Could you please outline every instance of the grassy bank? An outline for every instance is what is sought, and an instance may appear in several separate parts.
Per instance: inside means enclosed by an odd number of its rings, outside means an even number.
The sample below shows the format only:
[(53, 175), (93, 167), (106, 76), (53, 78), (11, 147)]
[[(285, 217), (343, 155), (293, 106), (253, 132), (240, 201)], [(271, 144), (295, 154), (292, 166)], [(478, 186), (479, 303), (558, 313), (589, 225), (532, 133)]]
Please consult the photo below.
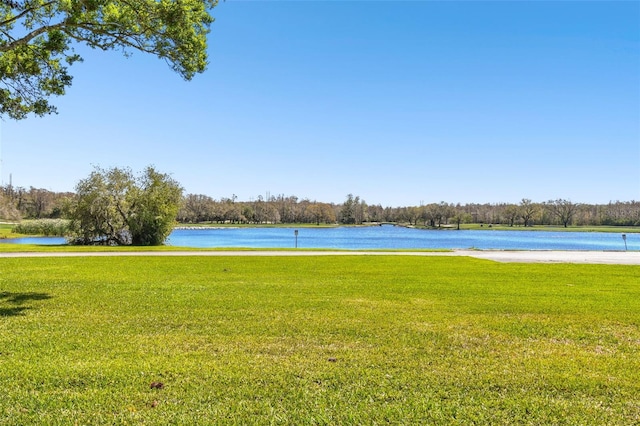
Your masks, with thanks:
[(263, 223), (259, 224), (255, 223), (232, 223), (224, 222), (226, 223), (208, 222), (201, 222), (197, 223), (178, 223), (175, 228), (178, 229), (207, 228), (283, 228), (334, 228), (340, 226), (339, 224), (327, 224), (323, 223), (319, 224), (311, 223)]
[[(469, 230), (490, 230), (513, 231), (542, 231), (565, 232), (598, 232), (621, 233), (640, 233), (640, 227), (636, 226), (571, 226), (565, 227), (561, 226), (543, 225), (530, 226), (526, 227), (520, 226), (513, 226), (493, 224), (494, 225), (480, 224), (461, 224), (459, 228)], [(447, 226), (451, 228), (451, 224)]]
[[(640, 227), (636, 226), (571, 226), (565, 227), (558, 225), (540, 225), (524, 227), (522, 226), (512, 226), (496, 224), (488, 224), (472, 223), (472, 224), (460, 224), (460, 230), (489, 230), (512, 231), (543, 231), (566, 232), (599, 232), (622, 233), (640, 233)], [(214, 223), (178, 224), (175, 229), (216, 228), (255, 228), (259, 227), (288, 228), (333, 228), (343, 226), (379, 226), (378, 222), (367, 223), (360, 225), (350, 225), (328, 224), (314, 225), (316, 224), (232, 224), (228, 223), (218, 224)], [(418, 225), (410, 225), (406, 223), (399, 223), (398, 226), (408, 226), (419, 229), (456, 230), (457, 226), (454, 224), (443, 225), (439, 228), (435, 228)], [(385, 222), (385, 224), (392, 225), (392, 223)]]
[(14, 223), (4, 223), (0, 222), (0, 239), (13, 237), (12, 232), (12, 230), (15, 225)]
[(640, 266), (501, 264), (465, 258), (363, 257), (227, 257), (147, 258), (82, 258), (0, 259), (0, 424), (383, 424), (633, 424), (640, 421)]

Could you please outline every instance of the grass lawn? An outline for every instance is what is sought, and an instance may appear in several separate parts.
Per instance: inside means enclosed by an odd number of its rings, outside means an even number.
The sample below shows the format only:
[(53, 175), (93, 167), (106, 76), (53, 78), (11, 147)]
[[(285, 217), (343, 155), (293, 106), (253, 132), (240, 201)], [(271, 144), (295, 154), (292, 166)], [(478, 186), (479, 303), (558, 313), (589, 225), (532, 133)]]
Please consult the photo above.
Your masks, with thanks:
[(0, 258), (0, 425), (124, 424), (522, 424), (630, 425), (640, 423), (640, 266), (545, 264), (502, 264), (470, 258), (313, 256), (305, 257), (214, 257)]
[(12, 234), (12, 230), (15, 225), (16, 224), (10, 223), (1, 223), (0, 221), (0, 241), (4, 238), (9, 238), (14, 237), (14, 234)]

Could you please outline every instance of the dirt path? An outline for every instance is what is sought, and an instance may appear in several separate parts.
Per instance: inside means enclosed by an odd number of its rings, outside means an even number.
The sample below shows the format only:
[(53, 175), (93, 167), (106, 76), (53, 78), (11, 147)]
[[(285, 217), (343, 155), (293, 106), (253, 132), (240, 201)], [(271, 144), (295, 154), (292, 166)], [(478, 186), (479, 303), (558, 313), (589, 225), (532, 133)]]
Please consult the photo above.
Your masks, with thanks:
[(125, 252), (10, 252), (0, 253), (0, 258), (25, 257), (76, 257), (143, 256), (355, 256), (384, 256), (466, 256), (500, 262), (523, 263), (565, 263), (640, 265), (640, 252), (606, 251), (512, 251), (490, 250), (485, 251), (465, 250), (457, 250), (449, 252), (428, 252), (340, 251), (272, 251), (267, 250), (251, 251), (246, 251), (224, 250), (226, 251), (147, 251)]

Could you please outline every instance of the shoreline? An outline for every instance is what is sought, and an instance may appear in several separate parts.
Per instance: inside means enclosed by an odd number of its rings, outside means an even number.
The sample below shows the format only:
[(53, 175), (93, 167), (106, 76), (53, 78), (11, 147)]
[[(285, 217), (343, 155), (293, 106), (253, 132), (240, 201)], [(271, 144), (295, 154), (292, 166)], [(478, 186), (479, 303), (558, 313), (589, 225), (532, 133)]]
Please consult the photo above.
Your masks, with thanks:
[(334, 256), (414, 256), (437, 257), (467, 257), (504, 263), (562, 263), (585, 264), (636, 265), (640, 265), (640, 251), (566, 251), (550, 250), (528, 251), (484, 250), (458, 250), (437, 252), (385, 251), (339, 251), (251, 250), (247, 251), (231, 250), (203, 251), (146, 251), (142, 250), (125, 252), (109, 251), (81, 252), (0, 252), (0, 258), (73, 257), (108, 257), (181, 256), (219, 257), (230, 256)]

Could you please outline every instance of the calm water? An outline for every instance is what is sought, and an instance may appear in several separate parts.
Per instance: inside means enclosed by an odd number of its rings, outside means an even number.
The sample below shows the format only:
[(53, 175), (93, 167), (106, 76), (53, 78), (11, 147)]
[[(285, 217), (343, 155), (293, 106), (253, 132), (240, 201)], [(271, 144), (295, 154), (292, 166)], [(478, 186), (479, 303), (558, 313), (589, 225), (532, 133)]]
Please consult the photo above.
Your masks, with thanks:
[[(546, 250), (625, 250), (622, 233), (517, 231), (421, 230), (386, 225), (369, 227), (307, 228), (299, 228), (297, 242), (298, 248), (373, 249), (452, 249), (456, 248)], [(294, 228), (220, 228), (218, 229), (180, 229), (173, 231), (168, 240), (168, 245), (203, 248), (221, 247), (278, 248), (294, 248), (296, 243)], [(65, 244), (64, 238), (22, 238), (3, 242), (30, 244)], [(629, 250), (640, 250), (640, 234), (627, 234), (627, 246)]]
[[(624, 242), (621, 233), (557, 232), (523, 231), (420, 230), (386, 225), (369, 227), (307, 228), (299, 228), (297, 242), (299, 248), (374, 249), (431, 249), (440, 248), (453, 249), (458, 248), (552, 250), (625, 250)], [(169, 245), (206, 248), (213, 247), (288, 248), (295, 247), (296, 241), (293, 228), (223, 228), (219, 229), (192, 229), (176, 230), (170, 235)], [(640, 234), (627, 234), (627, 246), (629, 250), (640, 250)]]

